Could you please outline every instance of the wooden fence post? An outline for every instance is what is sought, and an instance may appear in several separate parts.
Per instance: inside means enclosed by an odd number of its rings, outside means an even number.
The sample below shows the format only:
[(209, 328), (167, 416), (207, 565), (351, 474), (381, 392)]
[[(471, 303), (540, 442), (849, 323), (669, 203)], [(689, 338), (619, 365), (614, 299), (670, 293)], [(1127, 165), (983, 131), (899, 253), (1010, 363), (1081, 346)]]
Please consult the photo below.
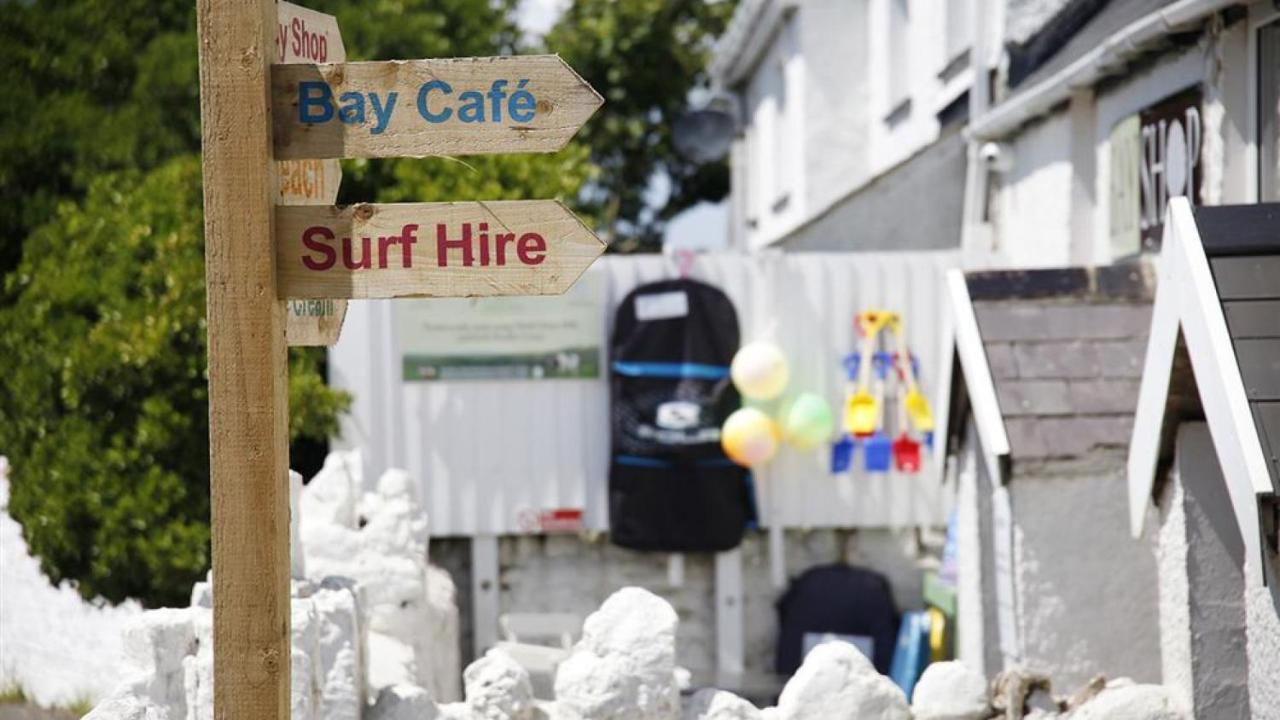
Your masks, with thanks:
[(288, 720), (290, 709), (290, 555), (285, 310), (277, 289), (273, 235), (275, 184), (273, 168), (269, 65), (273, 57), (277, 10), (274, 0), (198, 0), (205, 218), (214, 608), (214, 716), (219, 720)]

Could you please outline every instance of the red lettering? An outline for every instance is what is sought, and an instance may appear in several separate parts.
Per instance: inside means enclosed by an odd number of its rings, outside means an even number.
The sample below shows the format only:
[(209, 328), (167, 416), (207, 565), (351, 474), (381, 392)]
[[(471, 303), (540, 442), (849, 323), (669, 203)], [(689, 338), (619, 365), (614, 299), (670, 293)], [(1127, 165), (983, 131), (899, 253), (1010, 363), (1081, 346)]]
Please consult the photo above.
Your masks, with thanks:
[(403, 254), (403, 260), (402, 267), (407, 269), (412, 267), (412, 245), (417, 242), (416, 233), (419, 226), (416, 224), (407, 224), (402, 228), (401, 241), (401, 246)]
[(304, 253), (302, 259), (304, 266), (313, 271), (324, 271), (332, 268), (336, 260), (336, 251), (326, 243), (315, 240), (316, 236), (331, 241), (335, 238), (333, 232), (326, 227), (320, 226), (313, 226), (305, 230), (302, 235), (302, 242), (307, 249), (311, 251), (320, 252), (322, 260), (316, 260)]
[(364, 269), (369, 269), (371, 264), (371, 241), (369, 237), (361, 237), (362, 251), (362, 259), (358, 262), (354, 261), (352, 256), (353, 252), (353, 243), (352, 238), (343, 238), (343, 262), (346, 267), (351, 270)]
[(387, 266), (387, 252), (389, 247), (396, 244), (401, 239), (396, 236), (382, 236), (379, 239), (378, 255), (379, 253), (379, 268), (384, 270)]
[(291, 24), (293, 37), (292, 50), (295, 57), (303, 58), (303, 42), (302, 33), (305, 32), (305, 24), (298, 18), (294, 18)]
[[(528, 265), (537, 265), (545, 261), (546, 241), (539, 233), (524, 233), (519, 239), (517, 246), (517, 254), (520, 261)], [(534, 253), (538, 253), (535, 258)]]
[(437, 261), (439, 267), (448, 267), (447, 254), (449, 249), (458, 248), (462, 250), (463, 266), (469, 266), (473, 265), (473, 254), (471, 244), (471, 227), (469, 223), (462, 223), (462, 238), (458, 240), (448, 240), (447, 235), (447, 229), (445, 223), (437, 224)]
[(479, 244), (480, 266), (486, 266), (489, 264), (488, 227), (487, 223), (480, 223), (478, 240)]
[(506, 256), (506, 246), (515, 241), (516, 235), (513, 233), (497, 233), (494, 237), (496, 260), (496, 265), (504, 265)]

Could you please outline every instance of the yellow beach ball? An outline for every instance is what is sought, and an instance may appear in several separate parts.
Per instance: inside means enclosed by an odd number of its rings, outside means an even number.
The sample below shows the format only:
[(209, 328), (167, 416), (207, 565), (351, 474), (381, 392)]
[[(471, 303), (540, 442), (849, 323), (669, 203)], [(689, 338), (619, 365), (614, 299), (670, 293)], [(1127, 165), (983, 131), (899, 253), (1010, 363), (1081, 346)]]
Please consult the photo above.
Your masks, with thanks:
[(779, 441), (779, 434), (777, 426), (769, 416), (757, 409), (748, 407), (737, 410), (727, 418), (722, 428), (721, 441), (724, 451), (734, 463), (747, 467), (757, 466), (769, 462), (777, 452)]

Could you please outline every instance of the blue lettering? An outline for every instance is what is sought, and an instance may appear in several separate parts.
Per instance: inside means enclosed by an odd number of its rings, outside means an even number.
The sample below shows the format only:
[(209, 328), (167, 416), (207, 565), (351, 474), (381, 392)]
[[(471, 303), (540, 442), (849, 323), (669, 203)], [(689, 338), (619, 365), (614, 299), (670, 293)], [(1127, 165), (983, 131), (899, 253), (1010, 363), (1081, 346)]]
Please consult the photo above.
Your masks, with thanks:
[(376, 122), (371, 134), (377, 135), (384, 132), (388, 125), (398, 96), (397, 92), (391, 91), (386, 98), (385, 106), (381, 106), (376, 93), (370, 93), (370, 102)]
[[(303, 123), (322, 123), (330, 121), (333, 117), (332, 92), (327, 83), (320, 81), (303, 81), (298, 84), (299, 100), (298, 106), (299, 114), (299, 121)], [(317, 112), (309, 111), (313, 106)]]
[(365, 120), (365, 107), (363, 95), (358, 92), (346, 92), (339, 97), (343, 104), (339, 110), (338, 114), (340, 121), (346, 124), (364, 124)]
[(427, 122), (438, 123), (448, 121), (453, 112), (451, 108), (446, 107), (439, 113), (430, 112), (428, 97), (432, 90), (438, 90), (445, 95), (451, 94), (453, 90), (449, 84), (440, 80), (433, 80), (422, 85), (417, 96), (417, 107), (420, 114)]
[(508, 103), (508, 114), (512, 121), (522, 123), (529, 123), (535, 118), (536, 101), (532, 93), (524, 89), (529, 80), (523, 79), (518, 82), (516, 91), (512, 94)]
[(507, 84), (507, 80), (499, 79), (493, 82), (491, 87), (487, 94), (491, 101), (491, 120), (494, 122), (501, 122), (502, 116), (502, 102), (506, 95), (504, 88)]
[(458, 109), (458, 117), (461, 122), (467, 123), (484, 122), (484, 98), (483, 94), (477, 91), (468, 91), (460, 94), (458, 98), (466, 103)]

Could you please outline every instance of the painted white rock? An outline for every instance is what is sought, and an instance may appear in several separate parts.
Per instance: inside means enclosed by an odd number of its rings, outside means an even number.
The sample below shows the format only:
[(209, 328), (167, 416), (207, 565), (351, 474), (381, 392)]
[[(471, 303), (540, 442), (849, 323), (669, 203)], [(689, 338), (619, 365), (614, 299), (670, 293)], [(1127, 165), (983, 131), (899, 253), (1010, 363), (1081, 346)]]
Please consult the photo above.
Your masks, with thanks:
[(466, 701), (474, 711), (476, 716), (488, 720), (529, 720), (533, 717), (534, 699), (528, 672), (509, 655), (500, 649), (491, 649), (485, 655), (468, 666), (463, 676)]
[(559, 666), (555, 680), (555, 692), (559, 714), (567, 720), (665, 720), (679, 716), (679, 697), (674, 679), (675, 661), (675, 634), (678, 618), (670, 604), (647, 590), (630, 586), (615, 593), (584, 622), (583, 636), (569, 657)]
[(912, 717), (904, 695), (891, 680), (876, 671), (869, 660), (851, 644), (840, 642), (828, 642), (815, 647), (806, 657), (802, 665), (784, 688), (779, 699), (777, 717), (781, 720), (908, 720)]
[(121, 693), (112, 696), (98, 704), (90, 713), (84, 716), (83, 720), (170, 720), (168, 713), (164, 710), (153, 705), (149, 700), (126, 693)]
[(1169, 688), (1158, 685), (1135, 685), (1115, 687), (1110, 686), (1095, 697), (1082, 705), (1069, 715), (1071, 720), (1192, 720), (1192, 714)]
[(304, 528), (308, 525), (316, 526), (333, 525), (353, 529), (357, 527), (356, 511), (362, 472), (362, 461), (359, 451), (344, 452), (334, 451), (326, 457), (323, 467), (306, 486), (300, 500), (301, 523)]
[(396, 685), (382, 688), (375, 703), (367, 715), (367, 720), (434, 720), (438, 715), (438, 711), (427, 690), (418, 686), (406, 685)]
[(988, 699), (987, 683), (983, 676), (957, 661), (932, 663), (927, 667), (915, 686), (912, 699), (911, 710), (916, 720), (984, 720), (991, 715)]
[(685, 707), (682, 720), (762, 720), (763, 716), (760, 710), (749, 702), (729, 692), (710, 688), (706, 688), (696, 692)]

